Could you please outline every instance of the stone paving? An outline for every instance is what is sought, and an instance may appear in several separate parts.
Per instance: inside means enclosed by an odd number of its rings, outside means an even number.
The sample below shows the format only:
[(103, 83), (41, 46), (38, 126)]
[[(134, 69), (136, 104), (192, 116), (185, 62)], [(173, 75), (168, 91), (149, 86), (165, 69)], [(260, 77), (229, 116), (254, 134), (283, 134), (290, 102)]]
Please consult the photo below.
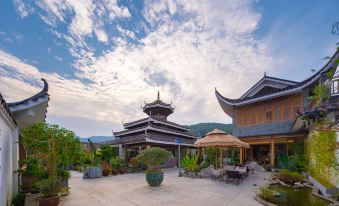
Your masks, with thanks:
[(114, 176), (104, 177), (96, 179), (82, 179), (82, 173), (76, 172), (72, 172), (69, 182), (71, 188), (69, 196), (62, 197), (60, 205), (63, 206), (107, 205), (126, 206), (173, 206), (177, 205), (188, 206), (192, 205), (197, 206), (217, 206), (221, 205), (230, 206), (260, 206), (260, 204), (253, 199), (255, 189), (266, 183), (269, 173), (260, 171), (250, 174), (239, 186), (232, 183), (228, 184), (224, 182), (212, 181), (209, 179), (193, 179), (185, 177), (178, 177), (178, 173), (177, 169), (170, 169), (165, 171), (165, 177), (164, 181), (160, 187), (149, 187), (146, 182), (144, 173), (137, 173)]

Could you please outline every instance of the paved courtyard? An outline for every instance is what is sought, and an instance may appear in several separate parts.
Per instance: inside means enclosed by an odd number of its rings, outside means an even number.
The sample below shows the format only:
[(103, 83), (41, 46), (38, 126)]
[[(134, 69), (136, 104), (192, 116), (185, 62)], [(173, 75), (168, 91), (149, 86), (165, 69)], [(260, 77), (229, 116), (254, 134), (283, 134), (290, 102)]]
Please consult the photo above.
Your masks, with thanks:
[(70, 184), (71, 190), (69, 195), (62, 198), (60, 206), (108, 205), (127, 206), (153, 206), (181, 205), (188, 206), (192, 205), (197, 206), (210, 206), (214, 205), (237, 206), (260, 206), (253, 198), (255, 188), (266, 183), (266, 179), (270, 173), (264, 172), (258, 172), (252, 174), (239, 185), (232, 184), (225, 184), (224, 182), (212, 181), (209, 179), (193, 179), (177, 176), (177, 169), (165, 170), (165, 177), (164, 181), (160, 187), (153, 188), (148, 186), (146, 182), (144, 173), (137, 173), (106, 177), (95, 179), (82, 179), (82, 173), (76, 172), (72, 172), (72, 176), (70, 180)]

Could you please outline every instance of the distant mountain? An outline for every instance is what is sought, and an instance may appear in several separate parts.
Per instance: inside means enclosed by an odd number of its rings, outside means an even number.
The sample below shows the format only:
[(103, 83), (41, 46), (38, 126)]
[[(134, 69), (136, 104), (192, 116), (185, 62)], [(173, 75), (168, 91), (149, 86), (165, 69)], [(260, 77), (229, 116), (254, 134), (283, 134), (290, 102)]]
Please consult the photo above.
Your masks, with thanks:
[(80, 140), (80, 142), (84, 143), (88, 142), (88, 138), (89, 139), (94, 143), (101, 143), (114, 140), (115, 138), (112, 136), (90, 136), (92, 137), (84, 138), (79, 138)]
[(196, 124), (189, 126), (191, 129), (191, 131), (202, 137), (206, 135), (209, 132), (217, 128), (218, 129), (219, 129), (226, 132), (228, 134), (232, 134), (232, 124), (214, 123), (198, 123), (200, 124)]

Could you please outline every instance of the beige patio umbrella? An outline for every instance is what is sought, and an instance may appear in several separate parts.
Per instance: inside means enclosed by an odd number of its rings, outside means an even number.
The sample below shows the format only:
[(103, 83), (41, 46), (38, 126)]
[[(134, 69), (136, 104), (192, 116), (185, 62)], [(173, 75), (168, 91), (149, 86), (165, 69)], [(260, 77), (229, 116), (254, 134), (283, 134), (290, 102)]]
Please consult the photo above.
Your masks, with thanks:
[(214, 129), (214, 130), (208, 133), (204, 138), (197, 140), (194, 144), (195, 147), (200, 147), (198, 148), (205, 147), (220, 147), (221, 155), (221, 160), (222, 158), (222, 148), (226, 147), (231, 148), (250, 148), (249, 144), (242, 141), (237, 137), (225, 133), (225, 132), (218, 129)]

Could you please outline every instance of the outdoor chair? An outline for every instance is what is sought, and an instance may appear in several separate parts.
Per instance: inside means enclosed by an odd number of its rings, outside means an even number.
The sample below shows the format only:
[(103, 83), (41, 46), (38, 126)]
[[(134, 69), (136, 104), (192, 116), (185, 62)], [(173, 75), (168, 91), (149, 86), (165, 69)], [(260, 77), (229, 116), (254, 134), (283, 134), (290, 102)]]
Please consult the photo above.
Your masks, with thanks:
[(222, 176), (223, 174), (222, 169), (216, 169), (212, 168), (211, 170), (212, 174), (212, 182), (213, 180), (217, 180), (221, 181), (222, 180)]
[(205, 178), (212, 177), (212, 173), (213, 165), (210, 165), (210, 166), (201, 170), (198, 174), (199, 177), (201, 178)]
[(254, 163), (252, 162), (248, 163), (246, 163), (247, 169), (248, 167), (248, 172), (252, 173), (253, 175), (254, 171)]
[(239, 171), (226, 171), (227, 176), (226, 177), (226, 184), (230, 183), (231, 182), (235, 181), (235, 182), (238, 186), (240, 183), (243, 179), (243, 178)]

